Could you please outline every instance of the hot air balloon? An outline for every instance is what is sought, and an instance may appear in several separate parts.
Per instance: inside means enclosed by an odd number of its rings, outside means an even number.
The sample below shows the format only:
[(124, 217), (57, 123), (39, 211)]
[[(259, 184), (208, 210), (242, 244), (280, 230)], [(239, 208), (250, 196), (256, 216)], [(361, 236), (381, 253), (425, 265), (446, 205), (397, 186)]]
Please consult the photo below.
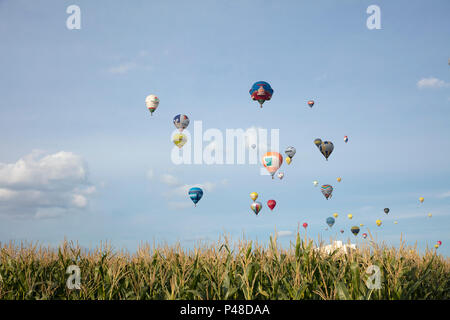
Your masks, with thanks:
[(378, 225), (379, 227), (382, 223), (381, 220), (376, 220), (377, 227)]
[(276, 201), (274, 200), (268, 200), (267, 205), (272, 211), (276, 205)]
[(347, 217), (348, 215), (348, 219), (352, 219), (353, 215), (352, 217), (352, 214), (348, 214)]
[(194, 187), (189, 190), (188, 194), (190, 198), (194, 203), (195, 207), (202, 197), (203, 195), (203, 191), (202, 189), (197, 187)]
[(442, 243), (441, 241), (437, 241), (437, 243), (440, 247)]
[(251, 208), (256, 215), (258, 215), (258, 214), (262, 208), (262, 204), (259, 202), (254, 202), (251, 204)]
[(181, 133), (178, 133), (174, 135), (173, 140), (174, 144), (179, 148), (182, 148), (187, 141), (187, 136)]
[(296, 149), (294, 147), (290, 146), (285, 149), (285, 154), (292, 159), (296, 153)]
[(291, 158), (290, 157), (286, 157), (286, 162), (289, 166), (291, 162)]
[(395, 221), (394, 220), (394, 224), (397, 224), (399, 222)]
[(314, 104), (314, 101), (312, 100), (310, 100), (307, 102), (310, 107), (312, 108)]
[(283, 172), (279, 172), (278, 174), (278, 178), (281, 180), (282, 178), (283, 180), (284, 174)]
[(365, 225), (361, 223), (360, 226), (361, 227), (363, 227)]
[(348, 141), (348, 137), (346, 136), (344, 136), (344, 142), (347, 143)]
[(270, 85), (269, 83), (263, 81), (259, 81), (255, 83), (254, 83), (250, 90), (249, 91), (250, 94), (252, 99), (259, 102), (261, 109), (264, 102), (270, 100), (273, 94), (273, 90)]
[(318, 138), (314, 140), (314, 144), (315, 144), (317, 148), (320, 148), (321, 143), (322, 145), (322, 140), (319, 138)]
[(339, 231), (342, 233), (344, 233), (344, 230), (342, 229)]
[(282, 164), (283, 160), (283, 157), (277, 152), (267, 152), (262, 158), (262, 162), (264, 166), (267, 170), (272, 176), (272, 180), (274, 177), (274, 175), (279, 168)]
[(338, 213), (334, 213), (333, 215), (335, 219), (336, 218), (338, 217)]
[(258, 193), (254, 192), (253, 191), (250, 195), (250, 196), (253, 201), (257, 201), (256, 200), (258, 197)]
[(158, 97), (152, 94), (146, 97), (145, 102), (148, 109), (151, 114), (152, 115), (155, 110), (156, 110), (158, 106), (160, 101)]
[(331, 227), (334, 225), (335, 221), (336, 220), (332, 217), (328, 217), (326, 220), (326, 222), (330, 228)]
[(365, 240), (367, 237), (367, 233), (363, 233), (362, 235)]
[(420, 203), (423, 203), (424, 199), (424, 197), (420, 197), (419, 199)]
[(338, 177), (337, 180), (339, 182), (341, 182), (342, 178), (341, 180), (341, 177)]
[(305, 222), (304, 224), (303, 222), (303, 227), (306, 229), (308, 226), (309, 225)]
[(432, 216), (432, 214), (430, 213), (428, 213), (428, 217), (431, 218)]
[(256, 148), (256, 144), (252, 144), (251, 146), (254, 150)]
[(438, 246), (440, 245), (436, 244), (434, 246), (436, 249), (440, 247)]
[(181, 132), (188, 127), (190, 121), (188, 117), (186, 115), (182, 114), (179, 114), (174, 117), (173, 122), (176, 128)]
[(333, 187), (330, 185), (322, 185), (321, 190), (321, 191), (327, 200), (332, 197), (332, 195)]
[(323, 154), (326, 159), (327, 161), (328, 159), (328, 158), (331, 154), (334, 148), (334, 146), (332, 142), (328, 141), (324, 141), (319, 147), (320, 152)]
[(358, 226), (353, 226), (351, 229), (351, 231), (356, 237), (358, 233), (359, 233), (360, 229)]
[(318, 185), (318, 181), (314, 180), (316, 181), (313, 181), (314, 186), (317, 186)]
[(385, 215), (386, 214), (388, 214), (390, 210), (389, 208), (384, 208)]

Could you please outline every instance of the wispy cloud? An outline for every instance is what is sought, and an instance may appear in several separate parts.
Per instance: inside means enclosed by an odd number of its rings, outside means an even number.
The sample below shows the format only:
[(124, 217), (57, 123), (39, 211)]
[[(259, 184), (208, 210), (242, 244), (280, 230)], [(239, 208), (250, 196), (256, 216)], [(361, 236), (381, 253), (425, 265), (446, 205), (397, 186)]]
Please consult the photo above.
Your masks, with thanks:
[(446, 192), (441, 193), (436, 196), (438, 198), (446, 198), (450, 197), (450, 191), (446, 191)]
[(428, 78), (424, 78), (420, 79), (417, 83), (417, 87), (421, 89), (424, 88), (435, 88), (450, 87), (450, 83), (444, 81), (434, 77), (430, 77)]
[(285, 237), (292, 236), (294, 233), (291, 231), (285, 230), (281, 230), (283, 231), (278, 231), (277, 233), (277, 237)]
[(135, 68), (136, 68), (137, 64), (134, 62), (125, 62), (127, 63), (123, 63), (117, 66), (111, 67), (108, 69), (109, 73), (114, 74), (124, 74)]

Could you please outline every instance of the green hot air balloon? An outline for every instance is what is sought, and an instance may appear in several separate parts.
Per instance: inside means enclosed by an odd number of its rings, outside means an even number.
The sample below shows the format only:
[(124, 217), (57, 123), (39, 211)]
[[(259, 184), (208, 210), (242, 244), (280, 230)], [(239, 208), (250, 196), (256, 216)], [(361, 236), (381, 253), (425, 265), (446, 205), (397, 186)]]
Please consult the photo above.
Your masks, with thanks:
[(358, 233), (359, 233), (360, 229), (358, 226), (353, 226), (351, 229), (351, 231), (356, 237)]

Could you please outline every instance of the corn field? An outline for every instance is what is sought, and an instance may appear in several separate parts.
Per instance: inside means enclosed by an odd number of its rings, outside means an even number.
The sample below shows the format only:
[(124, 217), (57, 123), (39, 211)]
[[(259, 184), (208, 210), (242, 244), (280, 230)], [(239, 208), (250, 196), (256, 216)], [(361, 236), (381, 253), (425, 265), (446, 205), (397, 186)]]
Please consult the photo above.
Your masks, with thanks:
[[(328, 254), (319, 251), (312, 240), (303, 240), (297, 232), (297, 237), (287, 250), (282, 248), (272, 236), (267, 247), (244, 239), (232, 244), (226, 237), (211, 245), (198, 245), (195, 249), (187, 250), (178, 245), (170, 246), (151, 246), (143, 243), (133, 255), (123, 250), (115, 251), (107, 244), (102, 244), (99, 248), (87, 250), (72, 242), (65, 241), (56, 249), (35, 244), (0, 244), (0, 299), (59, 299), (66, 300), (169, 299), (197, 300), (256, 299), (260, 300), (327, 299), (450, 299), (450, 266), (449, 259), (440, 255), (433, 249), (420, 254), (416, 248), (401, 244), (399, 248), (378, 245), (374, 242), (344, 254), (337, 250)], [(66, 271), (70, 265), (77, 265), (80, 271), (80, 289), (69, 289), (67, 283), (71, 274)], [(367, 283), (372, 275), (366, 272), (371, 264), (379, 268), (380, 287), (374, 289)]]

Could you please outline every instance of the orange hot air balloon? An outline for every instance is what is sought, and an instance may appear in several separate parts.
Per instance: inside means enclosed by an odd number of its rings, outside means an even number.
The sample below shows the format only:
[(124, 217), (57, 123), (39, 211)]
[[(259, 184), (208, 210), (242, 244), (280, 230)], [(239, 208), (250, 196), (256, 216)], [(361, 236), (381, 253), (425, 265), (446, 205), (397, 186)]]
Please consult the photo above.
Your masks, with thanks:
[(283, 160), (283, 158), (280, 153), (276, 152), (267, 152), (262, 158), (262, 162), (264, 166), (267, 170), (272, 176), (272, 179), (274, 179), (274, 175), (278, 169), (279, 169), (282, 164)]

